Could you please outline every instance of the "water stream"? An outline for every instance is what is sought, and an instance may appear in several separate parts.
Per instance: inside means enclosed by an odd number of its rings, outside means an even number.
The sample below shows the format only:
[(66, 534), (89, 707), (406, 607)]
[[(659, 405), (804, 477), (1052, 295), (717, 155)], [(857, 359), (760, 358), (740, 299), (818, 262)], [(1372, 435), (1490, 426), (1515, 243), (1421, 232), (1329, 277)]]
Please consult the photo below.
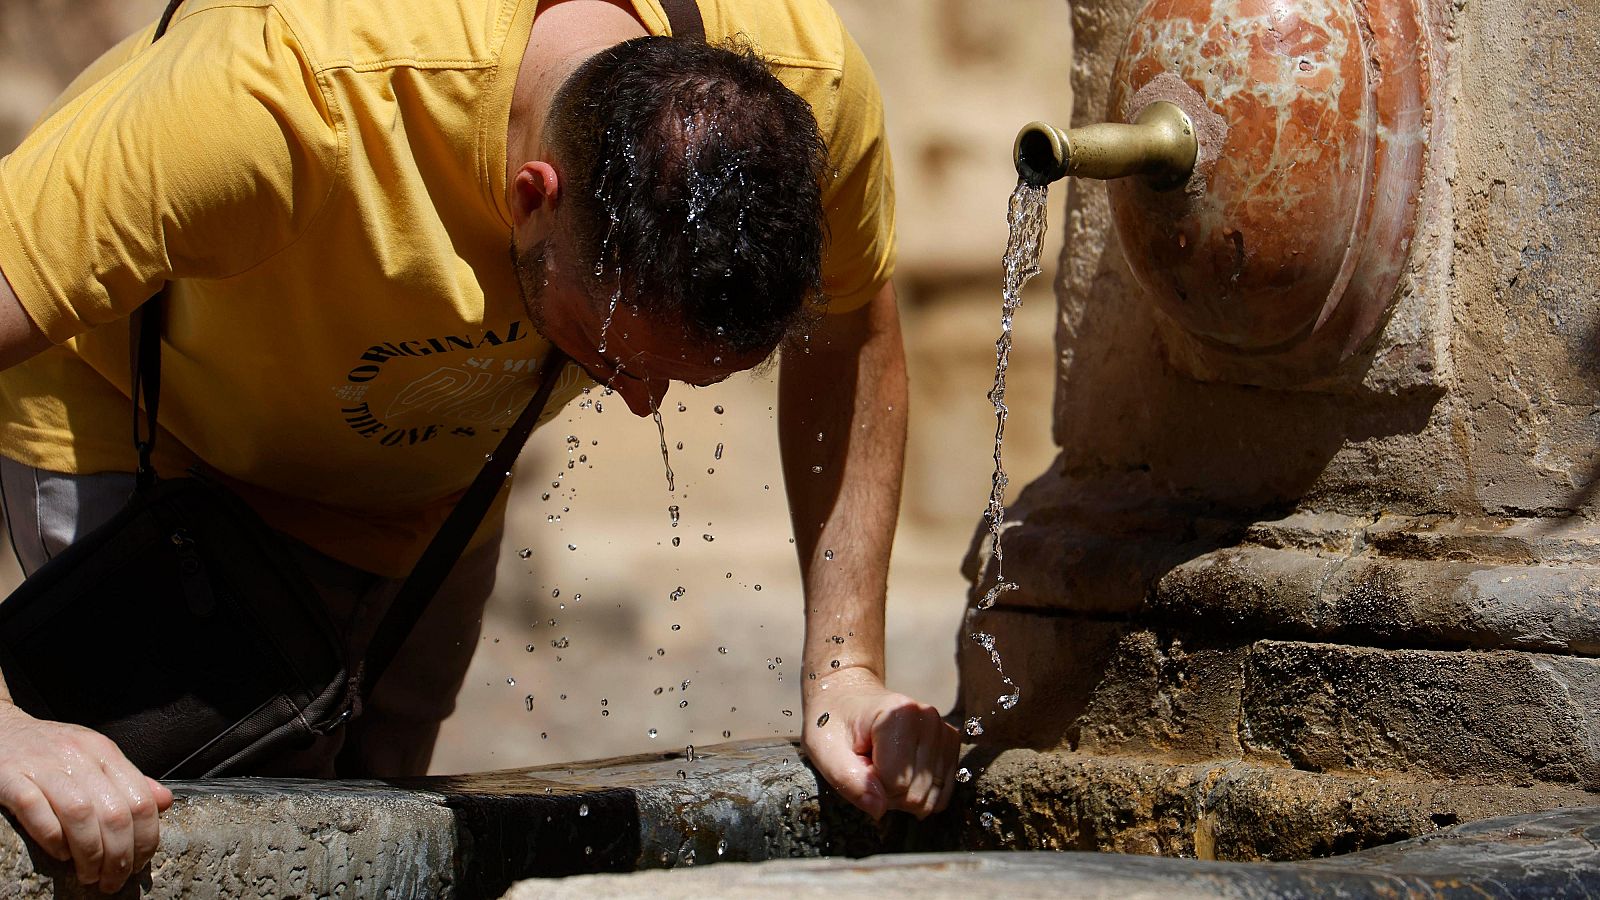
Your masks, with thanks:
[[(675, 492), (675, 477), (671, 464), (665, 434), (663, 418), (655, 400), (651, 399), (651, 412), (657, 429), (660, 442), (660, 449), (665, 469), (667, 486), (669, 494)], [(670, 510), (674, 528), (678, 523), (677, 506), (671, 506)]]
[[(1017, 589), (1017, 584), (1005, 580), (1002, 532), (1005, 519), (1005, 492), (1009, 482), (1003, 461), (1003, 447), (1008, 411), (1005, 401), (1006, 379), (1013, 342), (1013, 318), (1021, 304), (1023, 287), (1038, 273), (1047, 219), (1048, 187), (1019, 182), (1010, 199), (1008, 215), (1009, 235), (1005, 253), (1000, 335), (996, 342), (997, 361), (995, 379), (988, 396), (995, 410), (996, 424), (993, 456), (994, 464), (990, 495), (984, 517), (989, 532), (994, 573), (994, 582), (977, 604), (979, 610), (991, 609), (1002, 594)], [(969, 637), (986, 651), (1009, 692), (996, 699), (1001, 709), (1012, 709), (1020, 699), (1020, 689), (1004, 672), (994, 635), (974, 630)], [(974, 716), (965, 722), (968, 735), (982, 734), (982, 722)]]

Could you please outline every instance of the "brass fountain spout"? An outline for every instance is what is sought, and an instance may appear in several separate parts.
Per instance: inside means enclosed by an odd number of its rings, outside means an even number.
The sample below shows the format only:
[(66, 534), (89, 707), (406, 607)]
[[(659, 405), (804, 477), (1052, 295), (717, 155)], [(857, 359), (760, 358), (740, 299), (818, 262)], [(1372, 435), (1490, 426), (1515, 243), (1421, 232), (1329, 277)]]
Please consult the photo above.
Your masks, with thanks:
[(1101, 123), (1063, 131), (1042, 122), (1032, 122), (1019, 132), (1014, 147), (1014, 162), (1021, 179), (1038, 187), (1068, 176), (1110, 180), (1135, 175), (1148, 175), (1154, 188), (1171, 188), (1184, 184), (1192, 171), (1199, 151), (1195, 129), (1189, 117), (1176, 104), (1156, 100), (1140, 112), (1134, 124)]

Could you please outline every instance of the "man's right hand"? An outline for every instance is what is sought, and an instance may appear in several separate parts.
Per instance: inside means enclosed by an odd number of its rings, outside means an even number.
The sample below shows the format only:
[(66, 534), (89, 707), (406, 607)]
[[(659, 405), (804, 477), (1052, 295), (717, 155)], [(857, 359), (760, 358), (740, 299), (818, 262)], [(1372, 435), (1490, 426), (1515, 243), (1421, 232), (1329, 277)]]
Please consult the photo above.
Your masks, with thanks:
[(114, 892), (146, 865), (157, 847), (159, 836), (158, 815), (170, 807), (174, 797), (169, 789), (141, 773), (106, 736), (79, 726), (36, 719), (5, 700), (0, 700), (0, 804), (14, 815), (31, 837), (52, 857), (74, 863), (81, 883), (97, 885), (105, 893)]

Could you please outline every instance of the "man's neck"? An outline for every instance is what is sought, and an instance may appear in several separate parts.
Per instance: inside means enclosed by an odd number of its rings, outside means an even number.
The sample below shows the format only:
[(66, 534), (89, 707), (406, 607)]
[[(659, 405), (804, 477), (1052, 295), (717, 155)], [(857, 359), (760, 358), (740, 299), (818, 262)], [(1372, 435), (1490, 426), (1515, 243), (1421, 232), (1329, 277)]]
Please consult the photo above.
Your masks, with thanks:
[(548, 158), (548, 142), (543, 132), (546, 115), (558, 89), (576, 68), (593, 55), (617, 43), (648, 34), (629, 0), (540, 0), (513, 93), (507, 140), (507, 186), (519, 167), (527, 161)]

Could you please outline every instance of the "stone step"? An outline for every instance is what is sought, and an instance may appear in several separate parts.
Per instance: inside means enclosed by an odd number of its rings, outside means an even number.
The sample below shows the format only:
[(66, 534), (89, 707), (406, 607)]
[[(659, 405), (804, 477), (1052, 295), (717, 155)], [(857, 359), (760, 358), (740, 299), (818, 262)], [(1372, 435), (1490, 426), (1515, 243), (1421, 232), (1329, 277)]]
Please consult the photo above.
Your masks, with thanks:
[[(884, 850), (883, 837), (867, 818), (818, 788), (816, 778), (790, 741), (749, 741), (697, 750), (692, 761), (683, 754), (655, 755), (476, 775), (422, 778), (403, 782), (230, 779), (170, 783), (177, 800), (162, 818), (161, 845), (139, 887), (128, 887), (127, 895), (146, 898), (302, 896), (468, 898), (497, 897), (517, 879), (691, 864), (715, 859), (756, 860), (836, 852), (862, 854)], [(45, 855), (5, 821), (0, 826), (0, 900), (29, 900), (103, 896), (77, 884), (72, 868)]]
[(1592, 565), (1508, 565), (1446, 559), (1399, 559), (1247, 546), (1212, 551), (1175, 567), (1158, 581), (1145, 615), (1146, 620), (1185, 624), (1201, 631), (1243, 633), (1256, 637), (1301, 638), (1424, 648), (1516, 649), (1559, 654), (1600, 655), (1600, 569)]
[(1226, 863), (1089, 853), (937, 853), (877, 856), (865, 859), (817, 859), (714, 866), (704, 869), (587, 876), (517, 884), (504, 900), (592, 900), (596, 898), (644, 898), (670, 900), (710, 897), (739, 897), (754, 900), (874, 900), (886, 896), (912, 896), (928, 900), (966, 900), (971, 897), (1044, 898), (1074, 897), (1084, 900), (1173, 900), (1179, 898), (1274, 900), (1333, 897), (1360, 900), (1399, 897), (1588, 897), (1600, 892), (1600, 855), (1593, 852), (1600, 835), (1600, 808), (1592, 807), (1483, 821), (1404, 843), (1312, 863)]

